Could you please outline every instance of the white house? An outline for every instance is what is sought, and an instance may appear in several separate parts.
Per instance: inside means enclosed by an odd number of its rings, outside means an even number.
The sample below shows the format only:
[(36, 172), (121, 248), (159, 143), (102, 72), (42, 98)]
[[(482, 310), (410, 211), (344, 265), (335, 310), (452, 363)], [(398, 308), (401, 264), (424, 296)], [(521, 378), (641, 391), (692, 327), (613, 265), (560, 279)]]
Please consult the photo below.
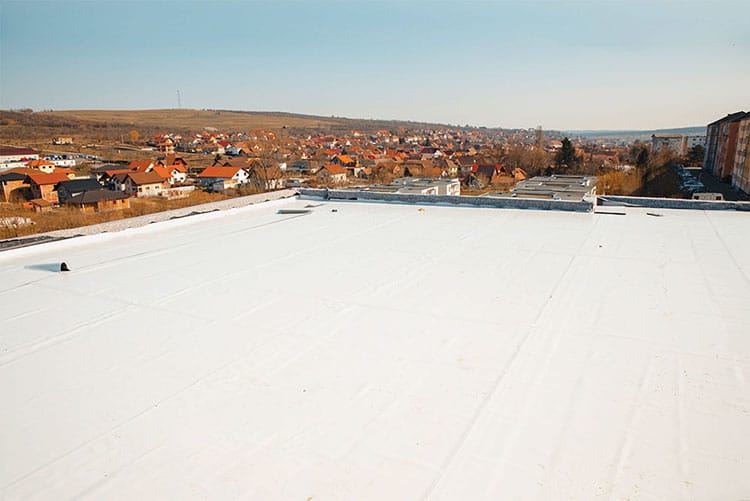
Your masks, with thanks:
[(123, 183), (123, 191), (127, 193), (138, 197), (159, 196), (164, 188), (164, 181), (158, 173), (152, 171), (150, 172), (135, 172), (127, 174)]
[[(211, 166), (203, 170), (198, 176), (199, 183), (205, 188), (210, 188), (212, 189), (222, 187), (221, 189), (236, 185), (246, 184), (249, 179), (249, 173), (244, 169), (239, 167), (225, 166)], [(226, 181), (232, 181), (229, 183)]]
[(347, 176), (347, 170), (339, 165), (333, 164), (322, 166), (318, 171), (316, 176), (318, 181), (324, 183), (338, 184), (346, 182)]

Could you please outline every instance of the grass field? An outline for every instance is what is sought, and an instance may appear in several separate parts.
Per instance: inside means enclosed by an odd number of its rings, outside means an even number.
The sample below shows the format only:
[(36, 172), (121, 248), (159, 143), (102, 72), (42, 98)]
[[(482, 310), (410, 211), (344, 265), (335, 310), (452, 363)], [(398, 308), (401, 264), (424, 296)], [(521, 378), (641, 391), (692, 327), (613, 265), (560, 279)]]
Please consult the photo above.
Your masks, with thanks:
[[(158, 197), (136, 198), (130, 198), (131, 208), (107, 212), (83, 213), (76, 208), (63, 206), (55, 209), (51, 212), (41, 214), (24, 208), (20, 204), (0, 203), (0, 239), (15, 238), (28, 235), (62, 229), (78, 227), (132, 217), (222, 200), (230, 197), (220, 193), (208, 193), (201, 191), (193, 191), (188, 198), (182, 199), (169, 200)], [(14, 226), (3, 223), (12, 217), (30, 218), (33, 224), (24, 226)]]
[(344, 126), (348, 120), (279, 113), (195, 110), (191, 109), (163, 109), (159, 110), (78, 110), (43, 112), (37, 113), (42, 116), (47, 115), (54, 117), (71, 118), (91, 122), (102, 122), (131, 125), (135, 127), (164, 127), (197, 131), (209, 127), (225, 130), (279, 129), (283, 127), (325, 129)]
[[(328, 132), (340, 132), (352, 130), (366, 130), (429, 127), (441, 127), (440, 124), (386, 120), (372, 120), (316, 116), (277, 112), (261, 112), (217, 110), (171, 109), (159, 109), (157, 110), (73, 110), (34, 112), (25, 116), (40, 125), (67, 128), (78, 126), (98, 129), (131, 127), (137, 130), (155, 128), (173, 130), (197, 131), (211, 127), (224, 131), (228, 130), (279, 129), (283, 128), (313, 130)], [(18, 116), (13, 116), (10, 121), (18, 123)], [(15, 112), (2, 111), (7, 116)]]
[[(76, 145), (60, 147), (60, 152), (81, 152), (80, 146), (94, 144), (117, 148), (116, 144), (127, 138), (129, 131), (136, 130), (142, 139), (164, 132), (188, 134), (212, 128), (222, 131), (280, 130), (284, 128), (292, 134), (306, 134), (310, 132), (341, 134), (356, 130), (368, 132), (382, 129), (391, 130), (442, 127), (438, 124), (382, 120), (368, 120), (314, 116), (276, 112), (256, 112), (213, 110), (174, 109), (155, 110), (74, 110), (37, 112), (0, 110), (0, 144), (41, 148), (47, 151), (58, 151), (50, 146), (52, 138), (58, 136), (73, 136)], [(108, 152), (101, 152), (109, 158)]]

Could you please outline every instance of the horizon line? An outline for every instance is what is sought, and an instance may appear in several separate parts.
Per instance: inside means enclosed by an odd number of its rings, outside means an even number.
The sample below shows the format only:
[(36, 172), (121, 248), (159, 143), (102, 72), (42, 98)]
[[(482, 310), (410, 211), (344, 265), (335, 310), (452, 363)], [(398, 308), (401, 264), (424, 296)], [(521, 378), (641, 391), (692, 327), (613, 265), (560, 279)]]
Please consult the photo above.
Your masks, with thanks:
[(671, 127), (649, 128), (600, 128), (584, 129), (562, 128), (546, 128), (543, 124), (529, 127), (516, 127), (464, 124), (453, 124), (445, 122), (435, 122), (412, 119), (376, 118), (351, 117), (334, 115), (322, 115), (276, 110), (250, 110), (219, 108), (104, 108), (37, 109), (20, 107), (14, 108), (0, 109), (0, 111), (17, 112), (24, 110), (30, 110), (34, 113), (47, 113), (87, 111), (135, 112), (146, 111), (219, 111), (241, 113), (274, 114), (291, 115), (301, 117), (328, 120), (332, 119), (358, 121), (383, 122), (400, 122), (424, 125), (431, 125), (460, 128), (504, 130), (531, 130), (541, 126), (543, 131), (565, 132), (572, 133), (584, 133), (651, 132), (667, 130), (697, 128), (706, 127), (706, 125), (684, 125)]

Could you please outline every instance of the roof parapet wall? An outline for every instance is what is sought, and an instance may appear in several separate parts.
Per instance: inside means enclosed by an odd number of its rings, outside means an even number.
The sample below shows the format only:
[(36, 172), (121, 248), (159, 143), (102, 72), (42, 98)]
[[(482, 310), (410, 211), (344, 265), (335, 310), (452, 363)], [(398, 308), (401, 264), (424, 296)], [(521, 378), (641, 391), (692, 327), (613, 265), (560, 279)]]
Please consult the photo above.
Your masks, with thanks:
[(729, 210), (750, 211), (750, 202), (693, 200), (626, 196), (600, 196), (597, 196), (597, 205), (604, 206), (615, 206), (638, 207), (673, 209), (714, 210)]
[(446, 195), (430, 195), (395, 193), (334, 189), (323, 189), (301, 188), (297, 192), (303, 196), (326, 199), (377, 201), (383, 201), (413, 204), (440, 204), (517, 209), (552, 210), (584, 212), (593, 212), (594, 205), (593, 201), (571, 201), (544, 199), (495, 198), (485, 197)]

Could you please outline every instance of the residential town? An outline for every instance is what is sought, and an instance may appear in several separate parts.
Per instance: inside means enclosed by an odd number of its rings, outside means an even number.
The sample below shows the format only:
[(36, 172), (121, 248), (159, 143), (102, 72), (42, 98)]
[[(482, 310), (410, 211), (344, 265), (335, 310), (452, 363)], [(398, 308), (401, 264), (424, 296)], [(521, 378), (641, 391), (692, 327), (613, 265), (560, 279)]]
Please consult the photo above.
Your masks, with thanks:
[[(244, 195), (288, 188), (311, 187), (341, 188), (400, 193), (485, 196), (513, 196), (566, 199), (596, 194), (640, 194), (688, 198), (707, 189), (696, 177), (696, 172), (706, 172), (728, 184), (741, 196), (750, 192), (748, 144), (750, 137), (750, 113), (738, 112), (707, 125), (707, 135), (653, 134), (650, 143), (638, 140), (630, 143), (561, 137), (561, 133), (537, 128), (525, 130), (431, 128), (363, 131), (355, 129), (341, 135), (309, 130), (294, 134), (286, 130), (221, 131), (209, 128), (189, 135), (163, 132), (139, 142), (137, 130), (131, 131), (131, 149), (140, 159), (114, 161), (81, 152), (60, 154), (59, 147), (74, 149), (76, 142), (74, 136), (56, 136), (48, 141), (59, 153), (18, 146), (0, 148), (0, 183), (3, 204), (38, 213), (53, 213), (63, 206), (89, 214), (130, 209), (133, 199), (187, 200), (197, 192), (226, 196)], [(667, 168), (676, 182), (659, 192), (646, 180), (655, 168)], [(575, 190), (552, 189), (561, 176), (577, 176)]]
[(0, 0), (0, 438), (0, 500), (128, 499), (388, 500), (750, 500), (750, 203), (750, 1), (410, 0), (165, 1)]

